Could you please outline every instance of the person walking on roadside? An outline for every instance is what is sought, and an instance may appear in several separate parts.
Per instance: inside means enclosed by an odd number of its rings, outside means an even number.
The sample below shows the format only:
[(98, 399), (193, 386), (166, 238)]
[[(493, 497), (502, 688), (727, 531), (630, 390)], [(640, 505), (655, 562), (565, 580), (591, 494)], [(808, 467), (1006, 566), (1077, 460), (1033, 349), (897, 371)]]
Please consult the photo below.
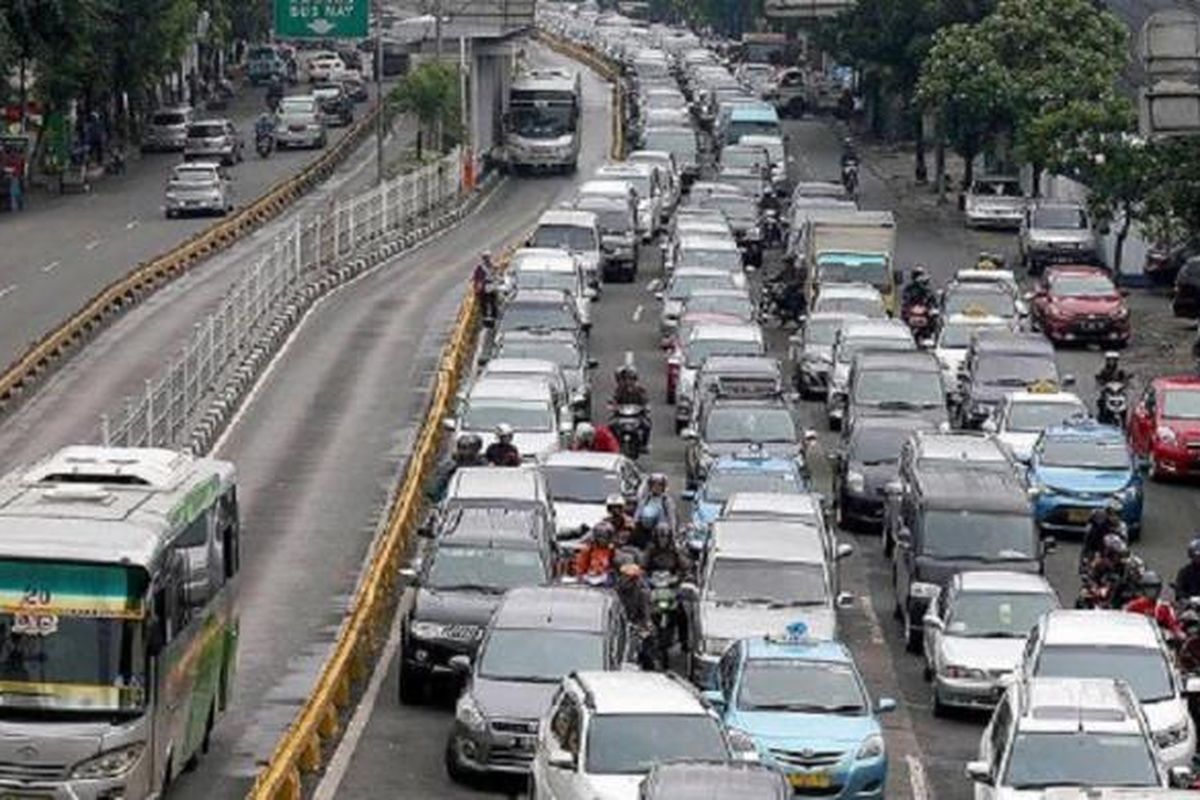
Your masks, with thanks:
[(9, 166), (4, 171), (8, 186), (8, 203), (10, 212), (15, 213), (23, 209), (24, 199), (20, 173), (15, 167)]
[(484, 251), (472, 274), (472, 284), (484, 323), (489, 324), (495, 321), (498, 311), (498, 304), (497, 300), (500, 280), (499, 270), (492, 260), (490, 251)]

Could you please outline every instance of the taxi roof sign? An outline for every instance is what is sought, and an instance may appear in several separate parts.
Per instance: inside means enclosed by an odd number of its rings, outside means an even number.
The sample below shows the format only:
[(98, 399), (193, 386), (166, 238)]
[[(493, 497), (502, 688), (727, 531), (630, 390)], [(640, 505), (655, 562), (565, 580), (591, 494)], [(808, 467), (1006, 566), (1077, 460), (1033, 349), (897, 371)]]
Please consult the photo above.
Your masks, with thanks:
[(1027, 391), (1032, 394), (1051, 394), (1059, 392), (1057, 383), (1051, 380), (1042, 379), (1031, 384), (1027, 387)]
[(809, 633), (809, 627), (804, 621), (798, 620), (787, 625), (782, 634), (769, 634), (764, 637), (768, 642), (780, 644), (807, 644), (812, 642)]

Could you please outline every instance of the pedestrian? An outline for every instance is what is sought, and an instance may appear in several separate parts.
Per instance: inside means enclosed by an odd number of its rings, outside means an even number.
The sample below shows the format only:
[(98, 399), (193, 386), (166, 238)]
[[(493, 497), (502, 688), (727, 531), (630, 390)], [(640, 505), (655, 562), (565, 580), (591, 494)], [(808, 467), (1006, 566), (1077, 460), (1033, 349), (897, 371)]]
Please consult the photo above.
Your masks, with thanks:
[(9, 210), (14, 213), (23, 209), (23, 189), (21, 181), (21, 176), (14, 167), (9, 167), (5, 169), (8, 186), (8, 196)]
[(472, 274), (472, 284), (484, 323), (489, 325), (495, 321), (498, 311), (498, 303), (497, 299), (500, 279), (499, 272), (492, 259), (490, 251), (484, 251)]

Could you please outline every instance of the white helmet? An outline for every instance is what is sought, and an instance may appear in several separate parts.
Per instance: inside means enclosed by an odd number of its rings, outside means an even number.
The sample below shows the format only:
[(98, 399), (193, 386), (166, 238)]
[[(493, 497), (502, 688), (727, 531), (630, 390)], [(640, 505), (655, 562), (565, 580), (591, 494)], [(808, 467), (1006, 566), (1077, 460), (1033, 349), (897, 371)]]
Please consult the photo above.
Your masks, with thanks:
[(513, 436), (513, 429), (511, 425), (507, 423), (499, 423), (496, 428), (496, 435), (499, 440), (503, 441), (510, 440)]

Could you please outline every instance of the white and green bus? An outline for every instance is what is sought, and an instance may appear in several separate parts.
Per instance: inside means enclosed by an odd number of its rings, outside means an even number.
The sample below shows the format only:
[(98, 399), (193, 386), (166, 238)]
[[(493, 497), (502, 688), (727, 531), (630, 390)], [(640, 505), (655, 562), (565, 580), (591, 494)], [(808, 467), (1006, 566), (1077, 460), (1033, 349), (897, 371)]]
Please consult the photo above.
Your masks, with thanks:
[(142, 798), (159, 795), (174, 777), (207, 750), (214, 724), (230, 701), (238, 639), (237, 586), (240, 538), (234, 465), (166, 450), (74, 446), (0, 479), (0, 798)]

